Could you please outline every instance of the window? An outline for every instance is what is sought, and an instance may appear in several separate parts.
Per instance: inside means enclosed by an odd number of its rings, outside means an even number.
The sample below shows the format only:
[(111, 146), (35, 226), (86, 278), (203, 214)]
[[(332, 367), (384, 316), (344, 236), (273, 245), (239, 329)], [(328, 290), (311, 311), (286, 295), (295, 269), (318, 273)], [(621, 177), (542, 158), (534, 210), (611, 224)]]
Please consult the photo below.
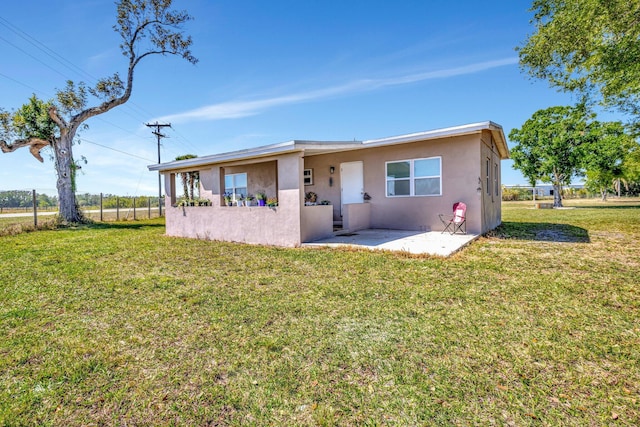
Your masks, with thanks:
[(386, 163), (386, 181), (387, 189), (386, 193), (387, 197), (412, 196), (428, 196), (441, 195), (441, 157), (432, 157), (434, 158), (417, 159), (389, 162)]
[(491, 193), (490, 178), (490, 160), (488, 157), (486, 160), (486, 189), (487, 195), (490, 195)]
[(494, 179), (495, 195), (498, 196), (499, 196), (499, 192), (498, 169), (498, 165), (496, 162), (494, 165)]
[(313, 185), (313, 169), (304, 169), (303, 173), (304, 185)]
[(242, 195), (243, 197), (247, 195), (247, 173), (238, 173), (234, 174), (225, 175), (225, 193), (232, 194), (232, 200), (236, 200), (238, 196)]

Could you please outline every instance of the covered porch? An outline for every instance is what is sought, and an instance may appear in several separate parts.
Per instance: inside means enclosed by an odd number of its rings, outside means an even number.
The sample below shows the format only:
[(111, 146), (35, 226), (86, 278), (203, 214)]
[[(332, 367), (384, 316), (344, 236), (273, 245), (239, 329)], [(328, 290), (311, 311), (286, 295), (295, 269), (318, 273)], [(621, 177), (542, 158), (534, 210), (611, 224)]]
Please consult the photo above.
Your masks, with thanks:
[[(247, 159), (233, 159), (200, 166), (196, 169), (188, 166), (165, 173), (167, 235), (213, 240), (295, 247), (304, 243), (333, 235), (334, 225), (334, 214), (332, 205), (305, 205), (304, 179), (304, 158), (301, 150)], [(195, 172), (199, 174), (199, 200), (211, 201), (209, 205), (191, 206), (180, 203), (180, 187), (177, 182), (181, 174)], [(269, 205), (261, 206), (254, 197), (259, 193), (268, 197)]]

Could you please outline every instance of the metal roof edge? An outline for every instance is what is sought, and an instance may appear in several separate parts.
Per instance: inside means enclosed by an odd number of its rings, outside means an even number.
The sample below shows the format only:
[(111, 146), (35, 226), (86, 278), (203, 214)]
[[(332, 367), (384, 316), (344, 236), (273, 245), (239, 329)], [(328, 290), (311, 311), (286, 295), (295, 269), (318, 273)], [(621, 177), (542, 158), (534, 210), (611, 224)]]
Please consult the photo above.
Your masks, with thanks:
[(369, 140), (365, 140), (362, 145), (383, 145), (388, 144), (409, 142), (442, 137), (458, 135), (477, 132), (485, 129), (489, 129), (490, 124), (494, 123), (488, 121), (484, 122), (481, 122), (426, 131)]
[(180, 169), (197, 166), (235, 160), (239, 160), (244, 158), (261, 156), (289, 151), (296, 151), (295, 145), (296, 141), (290, 141), (262, 146), (223, 153), (189, 159), (150, 165), (147, 166), (150, 171), (162, 171), (167, 170)]
[(150, 171), (162, 171), (182, 169), (217, 163), (241, 160), (249, 158), (260, 157), (291, 152), (317, 149), (334, 150), (338, 151), (345, 150), (390, 145), (475, 133), (484, 130), (490, 130), (498, 142), (498, 149), (502, 158), (509, 158), (509, 153), (502, 126), (491, 121), (480, 122), (408, 134), (362, 141), (330, 141), (296, 140), (228, 152), (189, 159), (150, 165), (147, 166)]
[(469, 134), (479, 132), (483, 130), (488, 130), (497, 135), (497, 139), (499, 140), (502, 150), (499, 150), (502, 158), (509, 158), (509, 154), (508, 149), (504, 135), (502, 126), (492, 121), (480, 122), (450, 127), (420, 132), (401, 135), (377, 139), (363, 141), (363, 147), (372, 147), (414, 142), (425, 140)]

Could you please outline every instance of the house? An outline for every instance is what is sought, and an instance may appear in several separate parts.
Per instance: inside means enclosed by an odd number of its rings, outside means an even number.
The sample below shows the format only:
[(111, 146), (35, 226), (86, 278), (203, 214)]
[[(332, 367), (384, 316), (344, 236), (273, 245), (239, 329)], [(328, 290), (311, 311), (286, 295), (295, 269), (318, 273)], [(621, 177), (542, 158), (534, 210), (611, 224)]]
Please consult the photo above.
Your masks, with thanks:
[[(467, 232), (475, 234), (485, 233), (501, 224), (501, 160), (508, 158), (509, 153), (502, 127), (490, 121), (367, 141), (294, 141), (149, 166), (149, 170), (164, 174), (166, 197), (166, 234), (175, 236), (293, 247), (333, 235), (335, 228), (348, 232), (371, 228), (432, 231), (444, 229), (438, 214), (451, 212), (453, 203), (461, 201), (467, 204)], [(176, 186), (176, 176), (181, 173), (199, 171), (200, 197), (211, 200), (211, 206), (178, 206), (180, 186)], [(232, 194), (237, 197), (264, 192), (271, 198), (277, 197), (278, 207), (254, 206), (225, 206), (224, 193)], [(317, 193), (317, 202), (327, 201), (331, 204), (306, 205), (304, 195), (309, 192)]]

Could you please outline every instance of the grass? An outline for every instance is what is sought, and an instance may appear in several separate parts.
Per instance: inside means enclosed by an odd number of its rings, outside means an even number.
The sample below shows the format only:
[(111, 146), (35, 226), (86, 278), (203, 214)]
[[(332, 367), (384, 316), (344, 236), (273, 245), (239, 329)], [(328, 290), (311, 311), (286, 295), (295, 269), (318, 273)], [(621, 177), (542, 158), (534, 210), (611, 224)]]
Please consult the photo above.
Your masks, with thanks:
[[(10, 235), (15, 235), (31, 231), (57, 228), (57, 223), (56, 216), (40, 211), (39, 210), (37, 218), (37, 228), (34, 224), (34, 220), (32, 215), (16, 217), (4, 216), (0, 216), (0, 237)], [(125, 208), (121, 208), (119, 212), (110, 209), (103, 212), (102, 217), (103, 221), (130, 221), (134, 220), (134, 216), (133, 209)], [(158, 218), (158, 212), (157, 208), (149, 213), (148, 209), (139, 207), (136, 211), (135, 220), (147, 219)], [(84, 214), (87, 219), (95, 221), (100, 221), (100, 214), (99, 210), (85, 210)], [(10, 211), (5, 209), (3, 214), (25, 213), (24, 209)]]
[(0, 425), (396, 425), (640, 425), (640, 283), (640, 203), (593, 203), (566, 210), (533, 210), (530, 203), (504, 203), (502, 227), (448, 259), (351, 250), (287, 249), (167, 238), (161, 220), (103, 224), (1, 237), (0, 306)]

